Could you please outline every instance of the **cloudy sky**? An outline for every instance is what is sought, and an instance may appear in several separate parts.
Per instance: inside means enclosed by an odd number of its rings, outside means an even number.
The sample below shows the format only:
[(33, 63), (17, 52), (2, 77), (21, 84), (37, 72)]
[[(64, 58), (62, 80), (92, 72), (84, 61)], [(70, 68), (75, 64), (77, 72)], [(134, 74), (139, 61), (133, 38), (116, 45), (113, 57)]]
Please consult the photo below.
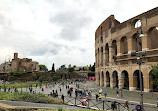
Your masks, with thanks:
[(116, 19), (121, 22), (131, 18), (139, 14), (158, 6), (158, 0), (0, 0), (0, 63), (8, 60), (13, 58), (13, 53), (18, 52), (20, 58), (31, 58), (35, 61), (39, 61), (39, 64), (45, 64), (50, 70), (53, 62), (56, 68), (64, 64), (68, 65), (69, 64), (80, 66), (85, 65), (93, 64), (95, 60), (94, 53), (95, 45), (95, 31), (102, 21), (106, 19), (109, 15), (114, 14)]

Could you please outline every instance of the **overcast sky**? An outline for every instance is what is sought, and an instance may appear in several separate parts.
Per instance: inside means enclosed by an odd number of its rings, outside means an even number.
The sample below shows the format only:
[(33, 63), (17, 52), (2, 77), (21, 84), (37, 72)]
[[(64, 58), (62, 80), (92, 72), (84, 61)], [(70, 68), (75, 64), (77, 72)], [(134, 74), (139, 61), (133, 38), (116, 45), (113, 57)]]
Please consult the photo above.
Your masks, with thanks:
[(114, 13), (116, 19), (121, 22), (122, 22), (144, 12), (158, 6), (158, 0), (0, 0), (0, 63), (7, 61), (13, 58), (13, 53), (18, 52), (20, 58), (31, 58), (35, 61), (39, 61), (39, 64), (45, 64), (50, 70), (53, 62), (55, 65), (55, 69), (64, 64), (68, 65), (69, 64), (80, 66), (86, 65), (93, 64), (95, 60), (95, 31), (100, 24), (109, 16)]

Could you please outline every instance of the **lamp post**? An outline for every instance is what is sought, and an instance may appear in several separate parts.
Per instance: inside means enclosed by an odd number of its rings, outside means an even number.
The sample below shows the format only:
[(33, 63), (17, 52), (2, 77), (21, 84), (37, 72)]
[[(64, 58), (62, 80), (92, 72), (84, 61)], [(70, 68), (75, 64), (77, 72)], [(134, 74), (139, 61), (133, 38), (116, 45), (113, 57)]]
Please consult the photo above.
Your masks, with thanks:
[[(140, 49), (139, 44), (140, 39), (138, 38), (145, 36), (143, 34), (142, 27), (141, 25), (140, 30), (141, 28), (141, 32), (139, 35), (138, 28), (137, 29), (137, 37), (136, 35), (137, 39), (137, 44), (138, 52), (137, 59), (137, 63), (139, 66), (139, 74), (140, 88), (140, 92), (141, 90), (140, 95), (141, 99), (140, 103), (141, 107), (141, 111), (145, 110), (144, 109), (143, 102), (143, 87), (142, 83), (143, 85), (142, 80), (141, 67), (142, 62), (141, 57)], [(136, 56), (136, 51), (132, 51), (131, 54), (131, 56)], [(146, 55), (146, 51), (144, 49), (142, 52), (142, 56), (145, 56)]]

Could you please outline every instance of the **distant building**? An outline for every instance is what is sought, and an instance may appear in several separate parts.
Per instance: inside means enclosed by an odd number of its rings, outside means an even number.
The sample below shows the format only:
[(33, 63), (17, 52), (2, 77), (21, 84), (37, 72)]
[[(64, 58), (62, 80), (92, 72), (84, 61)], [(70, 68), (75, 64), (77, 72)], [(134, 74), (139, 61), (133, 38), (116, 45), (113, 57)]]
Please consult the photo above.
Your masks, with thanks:
[(39, 63), (35, 61), (32, 61), (32, 59), (24, 58), (22, 59), (18, 58), (18, 53), (14, 53), (14, 59), (13, 57), (12, 61), (3, 63), (0, 65), (0, 72), (2, 73), (17, 72), (24, 72), (27, 71), (25, 72), (39, 71)]

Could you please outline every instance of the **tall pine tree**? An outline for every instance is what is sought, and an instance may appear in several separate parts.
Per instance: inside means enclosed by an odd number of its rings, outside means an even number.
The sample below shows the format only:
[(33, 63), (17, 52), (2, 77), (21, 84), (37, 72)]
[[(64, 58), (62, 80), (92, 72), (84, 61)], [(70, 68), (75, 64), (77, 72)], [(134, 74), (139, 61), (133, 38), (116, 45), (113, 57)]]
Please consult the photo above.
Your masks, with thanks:
[(52, 72), (55, 72), (54, 64), (53, 62), (52, 68)]

